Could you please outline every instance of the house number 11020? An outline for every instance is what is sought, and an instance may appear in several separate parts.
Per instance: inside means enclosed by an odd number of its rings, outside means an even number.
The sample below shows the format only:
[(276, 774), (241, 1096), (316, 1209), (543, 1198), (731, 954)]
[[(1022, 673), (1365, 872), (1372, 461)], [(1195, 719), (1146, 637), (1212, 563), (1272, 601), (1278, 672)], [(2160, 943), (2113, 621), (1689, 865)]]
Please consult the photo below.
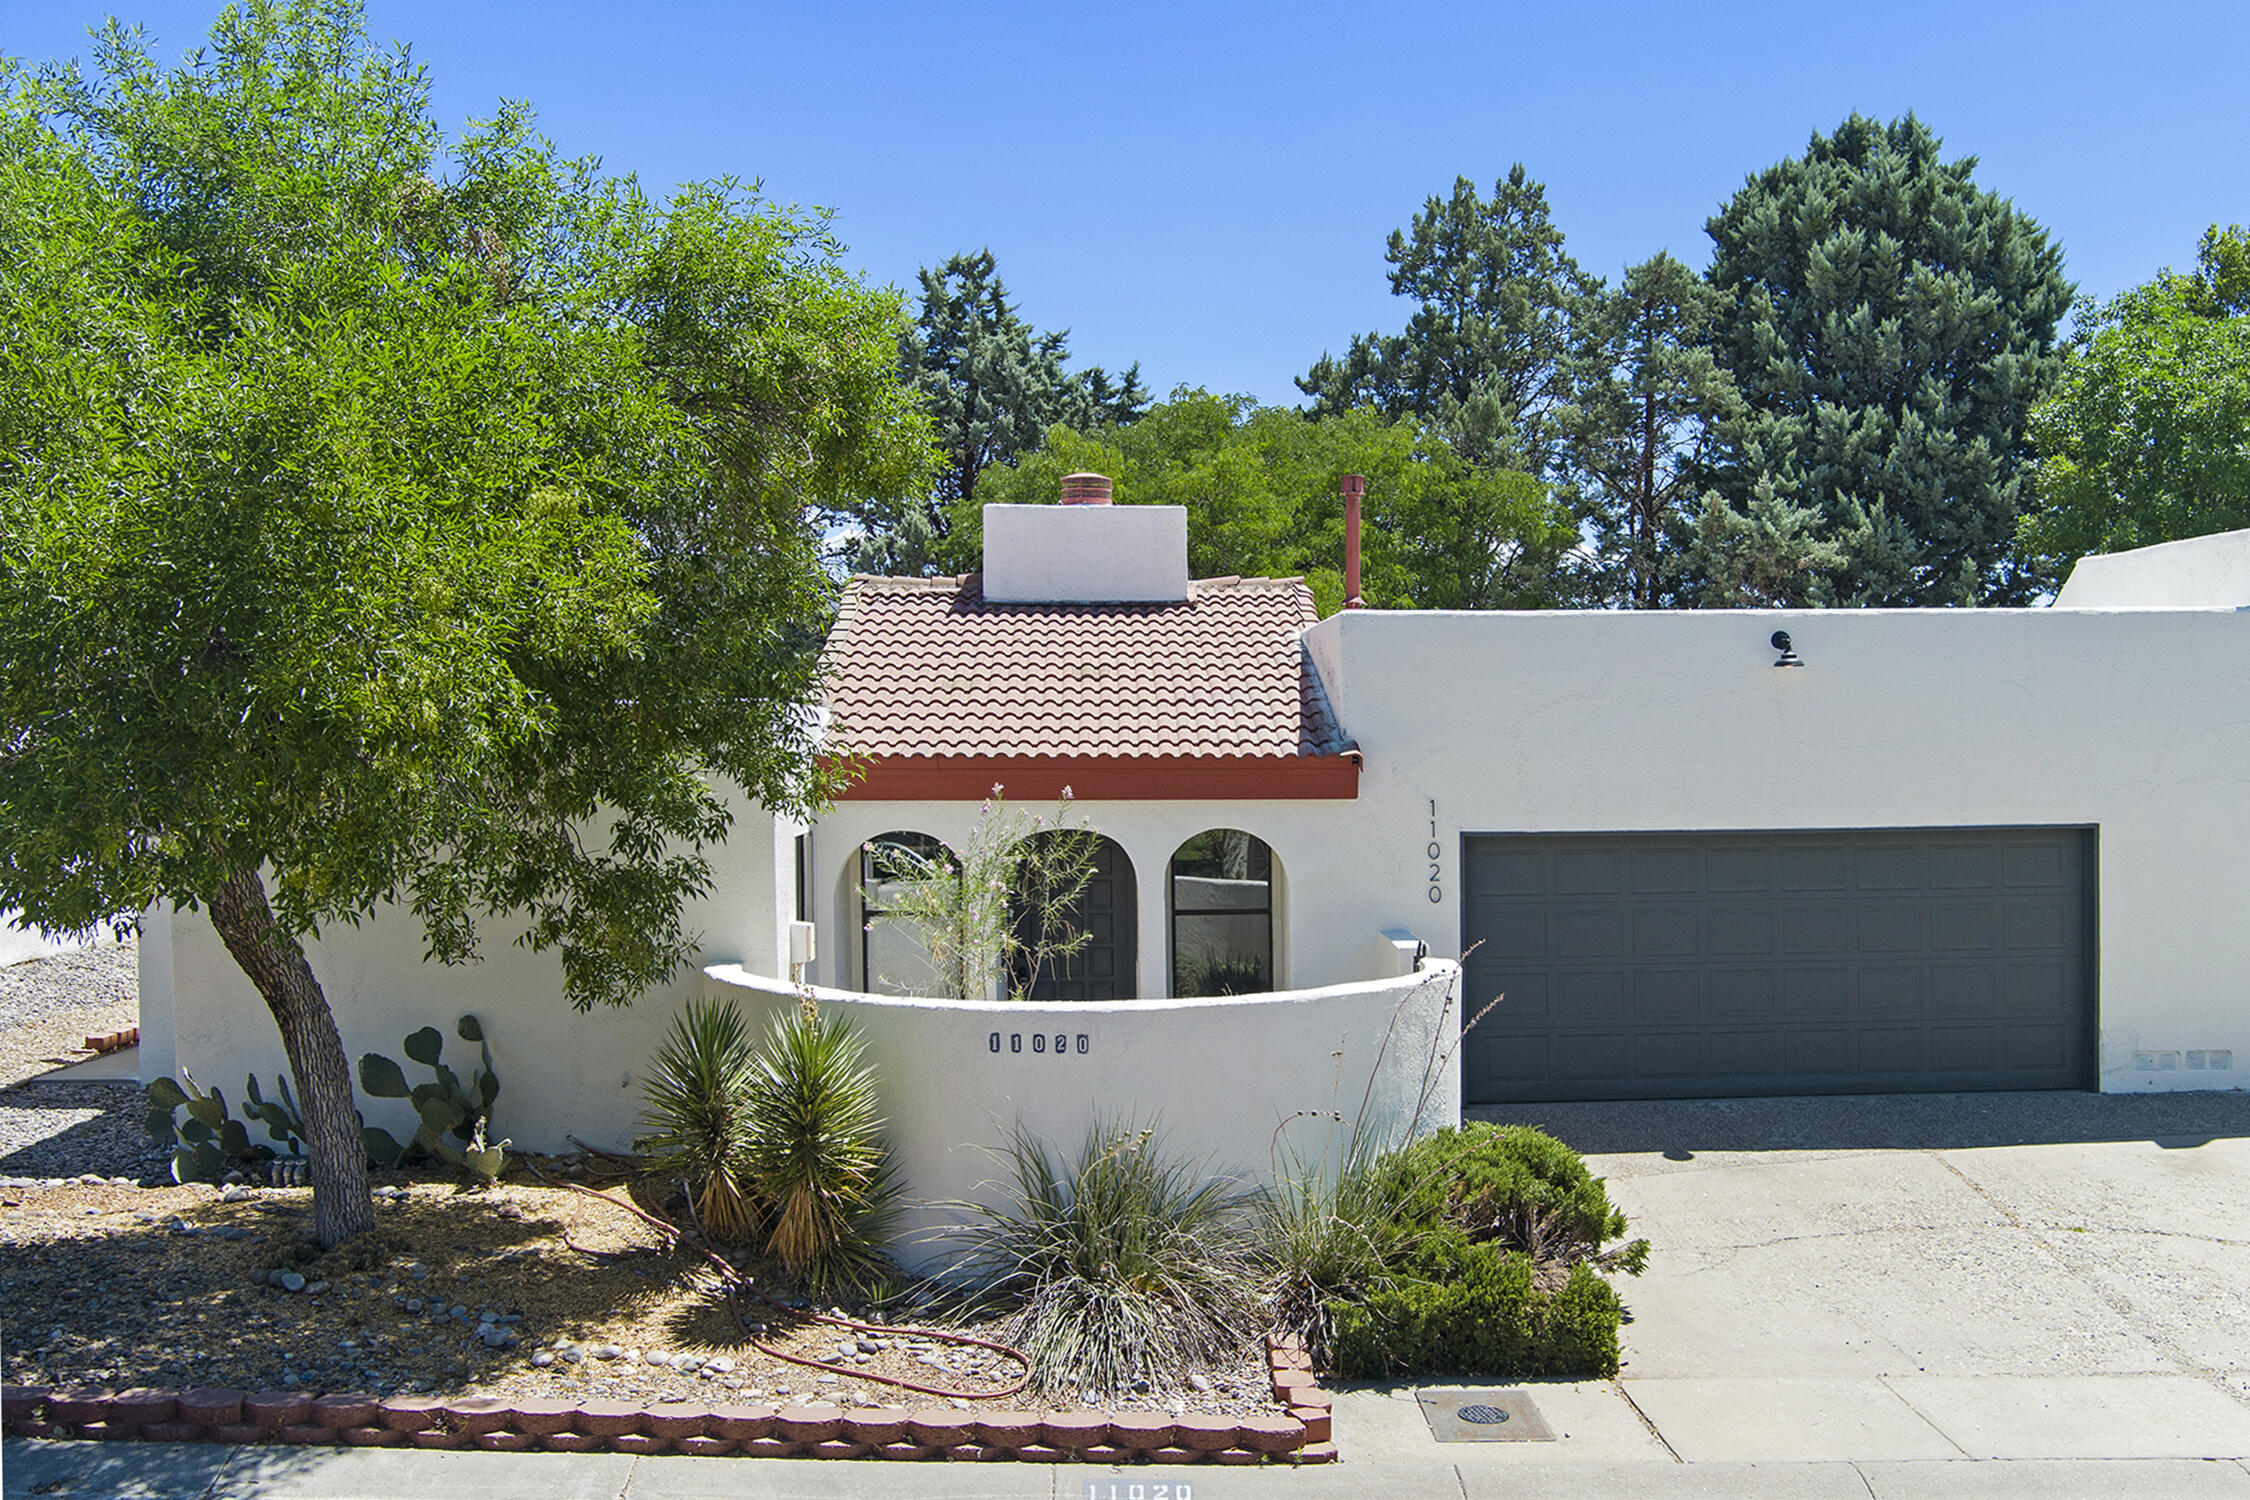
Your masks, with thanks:
[(1437, 805), (1433, 798), (1428, 802), (1429, 812), (1429, 830), (1430, 840), (1427, 846), (1428, 874), (1427, 896), (1430, 903), (1437, 904), (1442, 903), (1442, 847), (1438, 838)]

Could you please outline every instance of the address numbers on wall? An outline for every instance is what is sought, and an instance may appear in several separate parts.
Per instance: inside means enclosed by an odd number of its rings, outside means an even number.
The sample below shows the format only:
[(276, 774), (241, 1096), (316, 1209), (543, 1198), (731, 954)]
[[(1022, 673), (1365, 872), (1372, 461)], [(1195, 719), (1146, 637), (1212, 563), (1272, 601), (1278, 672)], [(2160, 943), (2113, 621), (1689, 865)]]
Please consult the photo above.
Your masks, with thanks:
[[(1073, 1049), (1071, 1044), (1075, 1039), (1075, 1051), (1082, 1055), (1090, 1052), (1090, 1035), (1082, 1033), (1073, 1035), (1060, 1033), (1032, 1033), (1028, 1035), (1029, 1049), (1034, 1054), (1066, 1055)], [(1018, 1054), (1026, 1051), (1027, 1033), (1015, 1032), (1005, 1035), (1006, 1051)], [(996, 1055), (1003, 1051), (1003, 1033), (995, 1031), (988, 1034), (988, 1051)]]
[(1442, 847), (1438, 837), (1437, 805), (1434, 799), (1428, 801), (1429, 815), (1429, 840), (1426, 851), (1427, 861), (1427, 900), (1433, 904), (1441, 904), (1443, 899), (1442, 870)]

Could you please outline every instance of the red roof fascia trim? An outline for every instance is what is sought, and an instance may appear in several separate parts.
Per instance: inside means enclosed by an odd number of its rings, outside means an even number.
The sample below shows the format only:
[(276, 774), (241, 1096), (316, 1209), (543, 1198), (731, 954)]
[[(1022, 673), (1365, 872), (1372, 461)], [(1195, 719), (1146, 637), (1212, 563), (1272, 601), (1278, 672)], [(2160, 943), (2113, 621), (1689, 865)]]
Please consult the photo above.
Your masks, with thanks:
[(838, 794), (837, 801), (976, 801), (988, 796), (996, 783), (1016, 802), (1053, 800), (1068, 785), (1076, 800), (1177, 800), (1356, 799), (1361, 759), (1355, 754), (1327, 756), (1282, 757), (889, 757), (868, 761), (866, 777)]

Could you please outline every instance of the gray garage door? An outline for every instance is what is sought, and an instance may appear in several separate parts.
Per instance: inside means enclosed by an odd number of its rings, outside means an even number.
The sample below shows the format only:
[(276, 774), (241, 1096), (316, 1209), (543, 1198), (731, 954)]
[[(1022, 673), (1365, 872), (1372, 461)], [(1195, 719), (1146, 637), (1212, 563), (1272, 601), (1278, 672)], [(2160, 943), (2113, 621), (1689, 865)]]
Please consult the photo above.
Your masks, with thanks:
[(1470, 1103), (1811, 1093), (2075, 1088), (2090, 1086), (2094, 1005), (2091, 829), (2009, 828), (1796, 833), (1572, 836), (1478, 835), (1465, 838), (1464, 936), (1470, 1013), (1497, 994), (1506, 997), (1473, 1028), (1462, 1049), (1464, 1096)]

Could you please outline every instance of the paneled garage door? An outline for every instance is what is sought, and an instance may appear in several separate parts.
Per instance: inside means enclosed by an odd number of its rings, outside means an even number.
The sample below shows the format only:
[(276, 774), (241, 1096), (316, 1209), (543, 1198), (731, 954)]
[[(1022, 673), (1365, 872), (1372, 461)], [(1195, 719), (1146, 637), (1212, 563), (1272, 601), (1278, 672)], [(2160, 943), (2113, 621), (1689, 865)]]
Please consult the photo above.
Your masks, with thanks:
[(1469, 1012), (1502, 994), (1462, 1047), (1464, 1098), (1471, 1103), (1812, 1093), (2076, 1088), (2092, 1086), (2093, 974), (2092, 831), (2078, 827), (1668, 835), (1473, 835), (1465, 838), (1464, 938)]

